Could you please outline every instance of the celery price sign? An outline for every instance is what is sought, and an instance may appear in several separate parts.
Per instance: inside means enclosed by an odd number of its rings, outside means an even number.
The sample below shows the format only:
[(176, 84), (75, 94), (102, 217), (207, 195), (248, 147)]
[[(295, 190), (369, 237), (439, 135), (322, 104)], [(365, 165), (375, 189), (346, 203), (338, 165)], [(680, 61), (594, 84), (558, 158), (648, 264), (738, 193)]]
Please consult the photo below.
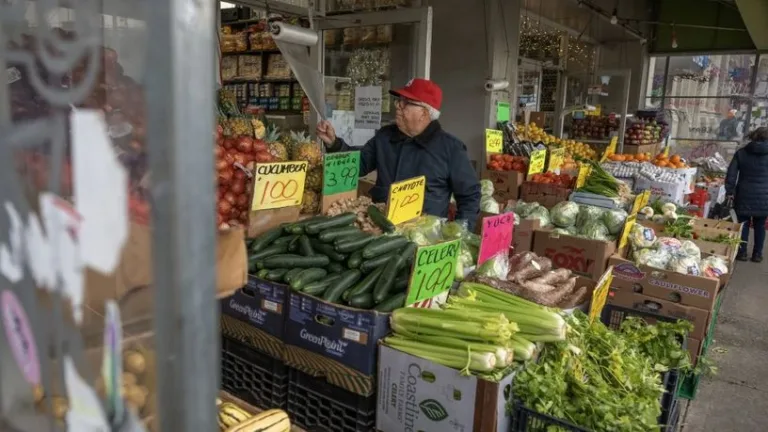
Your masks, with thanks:
[(323, 177), (323, 195), (327, 196), (357, 190), (359, 177), (360, 151), (352, 151), (354, 152), (334, 153), (329, 153), (325, 155)]
[(415, 262), (410, 281), (406, 302), (407, 306), (429, 308), (432, 304), (433, 298), (447, 292), (451, 287), (455, 279), (455, 272), (460, 246), (460, 239), (452, 241), (418, 248), (416, 253)]

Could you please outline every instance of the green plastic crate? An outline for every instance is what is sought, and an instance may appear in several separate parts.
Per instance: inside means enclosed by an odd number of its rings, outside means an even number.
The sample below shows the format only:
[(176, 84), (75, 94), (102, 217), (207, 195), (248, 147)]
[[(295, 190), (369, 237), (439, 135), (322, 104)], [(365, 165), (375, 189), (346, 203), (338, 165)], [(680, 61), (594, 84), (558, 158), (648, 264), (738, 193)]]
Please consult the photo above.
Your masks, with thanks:
[[(679, 384), (677, 394), (679, 398), (690, 400), (694, 400), (696, 395), (701, 378), (701, 376), (689, 372), (682, 377)], [(710, 321), (704, 341), (702, 343), (702, 349), (699, 359), (703, 358), (707, 356), (709, 347), (713, 339), (717, 320), (724, 295), (723, 297), (722, 291), (717, 297), (712, 317)]]

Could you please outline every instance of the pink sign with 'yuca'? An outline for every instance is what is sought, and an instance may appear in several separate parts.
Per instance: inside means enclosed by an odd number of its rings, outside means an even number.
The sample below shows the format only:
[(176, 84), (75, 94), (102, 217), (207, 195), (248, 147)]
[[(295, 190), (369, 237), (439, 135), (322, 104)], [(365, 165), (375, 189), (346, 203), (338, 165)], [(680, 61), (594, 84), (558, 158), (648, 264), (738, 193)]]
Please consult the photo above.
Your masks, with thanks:
[(512, 212), (483, 218), (481, 232), (481, 242), (478, 257), (478, 265), (482, 264), (489, 259), (501, 253), (508, 254), (513, 239), (514, 215)]

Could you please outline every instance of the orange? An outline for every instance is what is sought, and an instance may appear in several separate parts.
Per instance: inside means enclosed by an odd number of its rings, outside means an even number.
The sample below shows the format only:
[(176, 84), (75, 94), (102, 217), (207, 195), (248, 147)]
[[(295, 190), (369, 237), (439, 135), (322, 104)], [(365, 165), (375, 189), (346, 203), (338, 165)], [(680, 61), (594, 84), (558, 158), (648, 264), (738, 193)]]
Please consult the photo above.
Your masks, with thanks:
[(673, 155), (672, 157), (671, 155), (670, 161), (676, 164), (680, 162), (681, 160), (680, 156), (678, 155)]
[(669, 165), (668, 162), (667, 162), (663, 160), (658, 160), (657, 159), (656, 166), (663, 167), (667, 167)]

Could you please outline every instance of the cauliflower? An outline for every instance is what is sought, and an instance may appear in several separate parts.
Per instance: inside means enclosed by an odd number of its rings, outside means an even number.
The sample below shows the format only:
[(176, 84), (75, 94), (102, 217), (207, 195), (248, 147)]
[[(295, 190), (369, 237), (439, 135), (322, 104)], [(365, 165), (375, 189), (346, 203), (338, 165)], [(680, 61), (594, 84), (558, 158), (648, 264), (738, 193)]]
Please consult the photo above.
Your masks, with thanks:
[(703, 259), (700, 264), (700, 268), (703, 276), (713, 278), (719, 278), (720, 276), (729, 272), (727, 261), (722, 257), (713, 255)]
[(667, 269), (681, 274), (685, 274), (690, 275), (697, 276), (701, 275), (701, 271), (699, 261), (692, 257), (687, 256), (677, 254), (679, 255), (674, 255), (668, 264)]
[(633, 256), (636, 263), (642, 265), (646, 265), (655, 268), (662, 269), (666, 269), (669, 262), (672, 256), (667, 250), (650, 248), (645, 248), (634, 251)]
[(679, 254), (693, 258), (700, 262), (701, 259), (701, 252), (699, 247), (693, 242), (689, 240), (686, 240), (681, 243)]
[(670, 237), (659, 237), (657, 241), (657, 245), (659, 250), (663, 250), (673, 254), (678, 253), (682, 245), (680, 240)]
[(639, 224), (634, 224), (631, 229), (629, 238), (630, 242), (634, 248), (649, 248), (655, 246), (657, 239), (655, 232), (652, 228), (645, 227)]

